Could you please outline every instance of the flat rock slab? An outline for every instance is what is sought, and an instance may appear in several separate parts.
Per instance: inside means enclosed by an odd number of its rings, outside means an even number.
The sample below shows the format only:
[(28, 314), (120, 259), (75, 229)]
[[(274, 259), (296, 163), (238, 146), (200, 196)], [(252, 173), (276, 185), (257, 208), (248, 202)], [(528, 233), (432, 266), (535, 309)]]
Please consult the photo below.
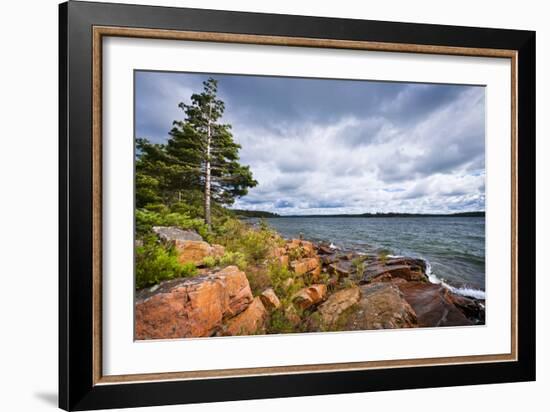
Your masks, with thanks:
[(348, 277), (354, 270), (352, 263), (348, 260), (341, 260), (336, 262), (329, 265), (329, 271), (334, 274), (338, 275), (340, 278), (343, 277)]
[(416, 266), (405, 264), (388, 264), (376, 263), (367, 266), (363, 276), (362, 282), (365, 283), (370, 281), (382, 275), (387, 274), (394, 278), (402, 278), (408, 281), (418, 281), (425, 280), (425, 275), (420, 266)]
[(304, 288), (300, 290), (292, 297), (292, 301), (295, 306), (301, 309), (306, 309), (321, 302), (326, 299), (327, 291), (326, 285), (322, 284), (315, 284), (308, 287)]
[(203, 241), (203, 238), (199, 234), (194, 231), (190, 230), (183, 230), (177, 227), (169, 226), (154, 226), (152, 229), (155, 234), (163, 241), (166, 242), (185, 241), (189, 240), (194, 241)]
[(440, 285), (421, 282), (408, 282), (397, 285), (403, 294), (405, 300), (409, 303), (416, 313), (419, 325), (426, 327), (449, 326), (461, 326), (472, 325), (472, 323), (463, 313), (449, 298), (447, 289)]
[(319, 245), (317, 249), (318, 253), (327, 255), (331, 255), (335, 253), (335, 250), (330, 248), (329, 246), (321, 245)]
[(324, 303), (319, 306), (318, 311), (323, 326), (330, 328), (337, 324), (339, 317), (347, 310), (357, 303), (361, 296), (360, 290), (356, 285), (354, 287), (338, 291), (331, 295)]
[(320, 255), (320, 258), (323, 265), (327, 266), (338, 261), (339, 261), (339, 257), (335, 254), (327, 254), (325, 255)]
[(339, 319), (340, 330), (358, 330), (381, 329), (408, 328), (413, 328), (417, 326), (417, 320), (415, 312), (410, 305), (404, 298), (398, 287), (388, 283), (377, 283), (361, 286), (360, 289), (361, 297), (357, 304), (353, 306), (353, 312), (347, 315), (345, 319)]
[(387, 260), (386, 265), (390, 266), (397, 265), (406, 265), (410, 266), (414, 268), (418, 268), (424, 272), (425, 272), (426, 268), (426, 263), (424, 260), (420, 259), (413, 258), (407, 257), (398, 257), (394, 258), (391, 258)]

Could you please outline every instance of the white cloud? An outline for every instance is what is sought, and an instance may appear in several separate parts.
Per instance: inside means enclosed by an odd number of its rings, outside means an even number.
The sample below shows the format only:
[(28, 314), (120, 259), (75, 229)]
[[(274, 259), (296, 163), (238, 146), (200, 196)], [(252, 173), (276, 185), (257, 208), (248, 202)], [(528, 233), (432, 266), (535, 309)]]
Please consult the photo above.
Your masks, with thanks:
[[(234, 206), (240, 208), (274, 211), (283, 214), (392, 212), (426, 213), (441, 213), (465, 210), (484, 210), (484, 117), (483, 88), (466, 92), (452, 104), (434, 111), (414, 126), (400, 126), (386, 118), (375, 116), (362, 119), (352, 116), (346, 116), (326, 126), (309, 123), (286, 126), (276, 133), (272, 128), (252, 127), (238, 121), (234, 123), (235, 138), (242, 144), (241, 159), (249, 165), (260, 184)], [(478, 165), (475, 173), (470, 173), (472, 164)]]

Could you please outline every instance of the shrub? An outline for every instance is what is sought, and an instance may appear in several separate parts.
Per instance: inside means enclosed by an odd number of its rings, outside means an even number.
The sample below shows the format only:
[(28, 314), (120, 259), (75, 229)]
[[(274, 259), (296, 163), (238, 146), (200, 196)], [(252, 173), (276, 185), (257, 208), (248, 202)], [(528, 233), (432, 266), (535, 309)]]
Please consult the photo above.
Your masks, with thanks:
[(351, 262), (351, 263), (354, 268), (355, 272), (355, 276), (358, 278), (362, 277), (363, 274), (365, 270), (365, 262), (366, 258), (361, 256), (360, 257), (354, 258)]
[[(294, 277), (292, 272), (288, 270), (288, 268), (283, 266), (278, 262), (273, 262), (268, 267), (268, 271), (272, 286), (275, 292), (280, 299), (285, 297), (291, 293), (288, 293), (292, 291), (285, 287), (285, 282), (290, 278)], [(295, 289), (294, 284), (297, 281), (295, 280), (292, 287), (290, 289)]]
[(266, 329), (267, 334), (274, 334), (291, 333), (296, 332), (297, 327), (289, 320), (285, 314), (283, 309), (278, 309), (272, 313), (269, 319)]
[(387, 263), (389, 256), (389, 251), (385, 250), (383, 250), (378, 253), (378, 258), (383, 264)]
[(233, 252), (229, 251), (224, 254), (219, 260), (219, 265), (224, 266), (235, 265), (239, 267), (239, 269), (244, 270), (247, 268), (247, 261), (244, 254), (240, 252)]
[(205, 256), (202, 261), (203, 265), (209, 268), (211, 268), (217, 265), (218, 263), (218, 259), (212, 256)]
[(249, 265), (246, 271), (246, 274), (249, 281), (250, 287), (254, 295), (256, 296), (262, 293), (266, 289), (272, 286), (272, 282), (268, 271), (265, 265)]
[(183, 213), (169, 212), (166, 207), (161, 206), (155, 211), (143, 208), (135, 210), (136, 228), (137, 235), (143, 235), (151, 231), (153, 226), (175, 226), (184, 229), (194, 229), (203, 237), (207, 235), (207, 229), (202, 219), (196, 218), (190, 218), (189, 215)]
[(213, 242), (225, 246), (226, 250), (232, 252), (240, 252), (248, 264), (256, 264), (261, 263), (267, 258), (269, 253), (274, 247), (278, 246), (281, 239), (280, 236), (266, 225), (260, 225), (259, 229), (250, 226), (236, 219), (228, 218), (222, 224), (216, 228), (212, 238)]
[(193, 276), (197, 273), (197, 269), (195, 265), (191, 263), (183, 264), (179, 263), (176, 252), (172, 247), (168, 247), (158, 242), (154, 236), (149, 236), (144, 239), (141, 246), (136, 247), (136, 288), (139, 289), (157, 284), (164, 280), (174, 279), (173, 278)]

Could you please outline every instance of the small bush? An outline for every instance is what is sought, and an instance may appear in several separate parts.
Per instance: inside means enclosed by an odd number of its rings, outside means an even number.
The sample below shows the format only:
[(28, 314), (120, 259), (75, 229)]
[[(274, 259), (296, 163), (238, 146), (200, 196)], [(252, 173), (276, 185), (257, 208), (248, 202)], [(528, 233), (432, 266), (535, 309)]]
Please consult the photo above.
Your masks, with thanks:
[(386, 264), (388, 260), (389, 256), (390, 253), (386, 250), (383, 250), (378, 253), (378, 259), (384, 264)]
[(136, 288), (139, 289), (157, 284), (164, 280), (174, 279), (173, 278), (193, 276), (198, 272), (195, 264), (189, 263), (183, 265), (178, 262), (177, 255), (172, 247), (168, 247), (159, 243), (153, 235), (143, 239), (143, 245), (136, 247)]
[(215, 267), (218, 263), (218, 259), (212, 256), (206, 256), (202, 261), (203, 265), (209, 268)]
[(236, 219), (226, 219), (223, 224), (215, 228), (215, 232), (212, 237), (212, 242), (221, 244), (230, 252), (240, 252), (244, 257), (248, 264), (256, 264), (261, 263), (268, 258), (269, 252), (275, 247), (279, 245), (280, 240), (280, 236), (266, 225), (260, 225), (259, 229), (254, 228)]
[(219, 260), (219, 264), (222, 266), (237, 265), (241, 270), (245, 270), (248, 266), (246, 258), (244, 254), (240, 252), (226, 252)]
[(271, 314), (266, 330), (267, 334), (274, 334), (291, 333), (296, 332), (297, 327), (289, 320), (282, 309), (278, 309)]
[(365, 270), (365, 262), (366, 258), (361, 256), (354, 259), (353, 259), (351, 263), (353, 267), (355, 272), (355, 276), (358, 278), (362, 276)]
[(304, 256), (305, 252), (302, 246), (300, 246), (289, 250), (288, 253), (289, 259), (292, 261), (301, 259)]
[(204, 237), (207, 235), (207, 228), (202, 219), (196, 218), (191, 218), (186, 214), (167, 211), (166, 207), (162, 206), (156, 209), (160, 211), (155, 211), (143, 208), (144, 209), (136, 209), (135, 213), (136, 225), (136, 231), (138, 235), (143, 235), (151, 231), (153, 226), (175, 226), (184, 229), (191, 229), (195, 230)]
[[(285, 283), (289, 278), (293, 278), (294, 276), (292, 272), (278, 262), (272, 262), (268, 267), (268, 271), (271, 282), (271, 285), (279, 298), (285, 297), (288, 293), (288, 288), (285, 288)], [(296, 281), (292, 282), (295, 283)]]

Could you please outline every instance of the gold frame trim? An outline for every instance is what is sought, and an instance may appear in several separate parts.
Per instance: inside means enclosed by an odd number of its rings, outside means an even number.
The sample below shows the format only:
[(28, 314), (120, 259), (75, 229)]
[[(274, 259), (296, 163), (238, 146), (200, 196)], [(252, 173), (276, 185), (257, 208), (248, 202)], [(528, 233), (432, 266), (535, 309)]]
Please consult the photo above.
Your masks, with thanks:
[[(325, 39), (205, 32), (99, 26), (93, 26), (92, 61), (93, 102), (92, 121), (93, 231), (93, 384), (98, 385), (158, 381), (204, 379), (251, 376), (344, 371), (389, 368), (517, 361), (518, 348), (517, 325), (517, 252), (518, 248), (517, 235), (517, 198), (518, 194), (517, 155), (517, 52), (512, 50), (458, 47)], [(511, 172), (512, 194), (511, 205), (512, 209), (511, 220), (512, 235), (511, 244), (511, 322), (511, 353), (507, 354), (481, 355), (341, 363), (248, 368), (121, 375), (102, 375), (102, 275), (101, 271), (102, 257), (102, 72), (102, 40), (104, 36), (174, 40), (179, 40), (300, 47), (307, 47), (429, 54), (503, 58), (511, 59)]]

